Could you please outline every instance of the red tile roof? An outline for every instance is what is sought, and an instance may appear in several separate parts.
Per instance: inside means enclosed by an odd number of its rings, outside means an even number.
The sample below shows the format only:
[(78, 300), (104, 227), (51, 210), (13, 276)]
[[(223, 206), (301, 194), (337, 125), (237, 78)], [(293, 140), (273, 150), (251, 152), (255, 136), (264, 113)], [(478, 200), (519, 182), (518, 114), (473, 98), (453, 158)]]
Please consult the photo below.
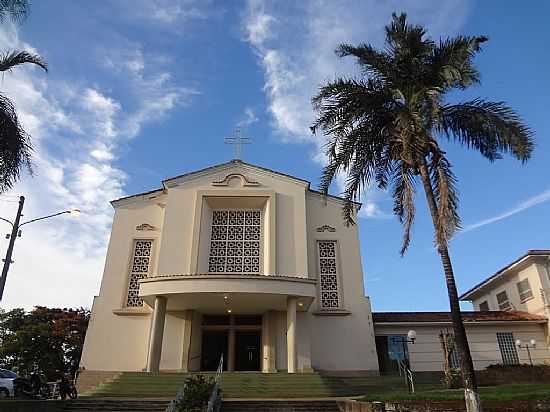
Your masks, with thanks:
[[(374, 323), (400, 323), (445, 322), (451, 322), (450, 312), (373, 312), (373, 319)], [(512, 312), (504, 311), (489, 311), (479, 312), (470, 311), (464, 312), (463, 310), (462, 315), (464, 322), (483, 322), (506, 321), (546, 321), (546, 317), (539, 315), (523, 312), (516, 311)]]

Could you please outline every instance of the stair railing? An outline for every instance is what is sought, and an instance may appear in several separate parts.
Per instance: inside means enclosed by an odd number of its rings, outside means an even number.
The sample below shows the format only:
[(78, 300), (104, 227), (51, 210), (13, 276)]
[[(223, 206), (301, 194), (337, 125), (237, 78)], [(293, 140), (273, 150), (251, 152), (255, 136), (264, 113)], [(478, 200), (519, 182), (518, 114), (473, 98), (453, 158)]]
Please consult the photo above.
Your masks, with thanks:
[(210, 396), (207, 407), (207, 412), (219, 412), (221, 405), (221, 397), (220, 388), (223, 369), (224, 358), (222, 353), (216, 373), (215, 378), (215, 383)]
[(399, 372), (400, 376), (404, 376), (405, 380), (409, 393), (413, 393), (415, 392), (414, 381), (414, 375), (412, 371), (409, 366), (408, 361), (398, 360)]

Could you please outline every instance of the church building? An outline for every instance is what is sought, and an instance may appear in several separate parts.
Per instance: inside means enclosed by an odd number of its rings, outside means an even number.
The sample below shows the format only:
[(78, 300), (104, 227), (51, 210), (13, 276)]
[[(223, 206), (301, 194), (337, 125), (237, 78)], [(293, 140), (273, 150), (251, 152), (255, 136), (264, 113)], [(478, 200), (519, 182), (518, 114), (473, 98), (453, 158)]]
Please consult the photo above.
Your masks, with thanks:
[(216, 369), (223, 354), (223, 368), (228, 371), (297, 372), (313, 371), (348, 374), (378, 374), (379, 370), (370, 302), (365, 295), (357, 226), (347, 226), (342, 217), (342, 198), (323, 195), (311, 189), (308, 181), (236, 160), (165, 180), (159, 189), (112, 201), (115, 212), (99, 296), (95, 298), (80, 366), (97, 371), (208, 371)]

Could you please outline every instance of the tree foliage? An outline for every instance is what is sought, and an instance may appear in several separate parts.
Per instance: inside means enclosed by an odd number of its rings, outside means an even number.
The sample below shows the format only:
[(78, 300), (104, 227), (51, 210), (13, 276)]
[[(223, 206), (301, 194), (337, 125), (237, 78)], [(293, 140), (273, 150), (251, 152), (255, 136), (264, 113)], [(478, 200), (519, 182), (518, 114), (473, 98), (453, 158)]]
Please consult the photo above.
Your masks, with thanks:
[[(32, 146), (30, 136), (26, 133), (21, 124), (14, 105), (10, 99), (4, 95), (0, 93), (0, 193), (10, 189), (25, 169), (32, 174), (31, 162)], [(25, 51), (13, 50), (0, 54), (0, 72), (10, 72), (14, 67), (25, 64), (33, 64), (47, 71), (47, 64), (39, 55)], [(0, 24), (7, 21), (20, 22), (25, 19), (29, 11), (29, 0), (0, 0)]]
[(78, 368), (86, 331), (91, 313), (86, 309), (49, 308), (38, 306), (28, 312), (22, 309), (16, 309), (0, 312), (0, 367), (8, 369), (16, 369), (21, 376), (27, 374), (37, 368), (50, 379), (57, 379), (60, 371), (74, 373)]
[(460, 226), (457, 183), (450, 160), (441, 146), (444, 141), (456, 142), (467, 148), (475, 150), (492, 162), (507, 152), (521, 161), (528, 160), (533, 148), (532, 133), (516, 113), (503, 102), (492, 102), (480, 98), (460, 103), (451, 103), (445, 100), (451, 90), (462, 90), (480, 82), (480, 75), (472, 60), (488, 39), (484, 36), (459, 36), (437, 42), (427, 37), (425, 27), (408, 24), (405, 14), (395, 15), (386, 29), (386, 43), (382, 51), (368, 44), (339, 46), (335, 53), (341, 57), (354, 56), (363, 74), (356, 78), (343, 77), (327, 83), (312, 100), (318, 116), (311, 129), (314, 133), (321, 131), (327, 138), (326, 153), (328, 160), (321, 179), (321, 190), (326, 193), (338, 173), (344, 172), (347, 176), (344, 194), (346, 201), (344, 215), (349, 224), (354, 222), (354, 200), (359, 199), (362, 189), (374, 185), (384, 190), (389, 189), (394, 201), (394, 212), (404, 226), (402, 255), (410, 244), (410, 234), (416, 211), (414, 204), (417, 179), (424, 165), (427, 169), (437, 206), (436, 244), (444, 247)]

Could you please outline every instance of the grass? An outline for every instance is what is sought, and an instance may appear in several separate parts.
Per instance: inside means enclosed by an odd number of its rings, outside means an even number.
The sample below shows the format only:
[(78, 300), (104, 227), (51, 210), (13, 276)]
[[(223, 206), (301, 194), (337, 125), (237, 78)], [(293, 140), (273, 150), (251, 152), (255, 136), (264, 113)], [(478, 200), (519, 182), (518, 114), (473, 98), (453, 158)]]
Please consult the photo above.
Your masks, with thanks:
[[(463, 400), (463, 389), (442, 389), (441, 385), (431, 384), (422, 384), (417, 386), (415, 394), (409, 394), (406, 390), (400, 389), (392, 389), (374, 392), (370, 392), (360, 400), (371, 401), (429, 400), (435, 401), (456, 400)], [(550, 384), (507, 384), (503, 385), (480, 387), (480, 396), (482, 400), (491, 401), (534, 400), (550, 399)]]

